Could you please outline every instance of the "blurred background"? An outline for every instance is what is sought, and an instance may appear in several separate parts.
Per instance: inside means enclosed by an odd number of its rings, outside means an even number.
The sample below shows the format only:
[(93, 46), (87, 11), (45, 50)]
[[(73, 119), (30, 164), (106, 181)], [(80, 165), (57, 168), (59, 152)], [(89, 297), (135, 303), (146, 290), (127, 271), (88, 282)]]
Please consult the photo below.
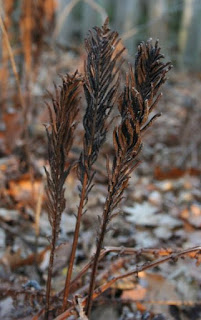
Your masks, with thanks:
[(159, 39), (164, 51), (170, 56), (175, 65), (184, 70), (201, 68), (201, 39), (200, 35), (201, 21), (201, 0), (102, 0), (92, 0), (74, 1), (60, 0), (57, 13), (56, 28), (54, 32), (56, 42), (64, 45), (78, 45), (84, 38), (89, 28), (103, 23), (105, 17), (109, 16), (112, 28), (117, 29), (124, 43), (128, 49), (129, 54), (133, 55), (139, 42), (148, 38)]

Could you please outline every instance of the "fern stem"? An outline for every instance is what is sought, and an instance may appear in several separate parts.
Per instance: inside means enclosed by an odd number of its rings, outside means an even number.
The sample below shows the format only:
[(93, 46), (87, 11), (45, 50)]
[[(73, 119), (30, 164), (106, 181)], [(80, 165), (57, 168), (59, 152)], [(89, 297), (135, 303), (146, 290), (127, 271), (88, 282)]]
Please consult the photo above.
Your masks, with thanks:
[(92, 300), (95, 284), (96, 275), (99, 259), (100, 254), (102, 249), (104, 238), (106, 232), (107, 226), (108, 217), (110, 210), (110, 205), (112, 200), (111, 198), (111, 194), (109, 194), (109, 196), (107, 200), (106, 201), (105, 209), (103, 215), (103, 220), (101, 228), (101, 231), (98, 238), (97, 243), (96, 254), (95, 252), (94, 260), (92, 268), (91, 277), (89, 288), (87, 304), (85, 312), (88, 317), (90, 316), (92, 304)]
[(54, 231), (52, 237), (51, 249), (50, 256), (48, 271), (48, 275), (46, 289), (46, 299), (45, 316), (45, 320), (49, 320), (48, 319), (50, 304), (50, 295), (51, 287), (52, 273), (54, 260), (54, 256), (56, 244), (56, 240), (57, 238), (55, 230)]
[(83, 180), (82, 188), (78, 210), (76, 224), (74, 233), (74, 237), (72, 246), (70, 258), (68, 268), (67, 274), (64, 291), (63, 302), (62, 311), (64, 312), (67, 306), (67, 300), (69, 295), (70, 289), (70, 283), (72, 275), (73, 267), (75, 258), (76, 250), (78, 242), (80, 226), (82, 215), (84, 204), (86, 193), (86, 189), (88, 180), (87, 173), (85, 172)]

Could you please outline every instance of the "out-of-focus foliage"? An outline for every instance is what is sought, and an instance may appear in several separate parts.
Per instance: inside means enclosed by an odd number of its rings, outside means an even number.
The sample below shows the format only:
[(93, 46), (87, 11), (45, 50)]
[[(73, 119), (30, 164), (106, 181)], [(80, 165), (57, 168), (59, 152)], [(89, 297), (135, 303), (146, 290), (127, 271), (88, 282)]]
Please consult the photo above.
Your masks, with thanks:
[(199, 31), (201, 27), (201, 2), (197, 0), (107, 0), (58, 0), (57, 13), (57, 19), (55, 36), (55, 40), (64, 45), (77, 44), (81, 41), (90, 27), (101, 24), (104, 20), (105, 16), (109, 16), (111, 26), (119, 30), (120, 35), (128, 49), (129, 54), (133, 55), (141, 39), (146, 39), (150, 37), (154, 39), (159, 39), (161, 44), (180, 68), (185, 69), (197, 69), (201, 64), (201, 40)]

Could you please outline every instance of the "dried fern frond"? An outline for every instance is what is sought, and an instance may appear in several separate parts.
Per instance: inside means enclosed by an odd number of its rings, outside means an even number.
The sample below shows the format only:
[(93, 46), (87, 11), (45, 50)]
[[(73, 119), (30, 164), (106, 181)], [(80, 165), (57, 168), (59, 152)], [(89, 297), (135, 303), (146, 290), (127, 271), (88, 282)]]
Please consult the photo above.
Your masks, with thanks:
[(152, 44), (152, 38), (145, 43), (143, 41), (138, 47), (138, 51), (136, 55), (135, 62), (135, 69), (134, 73), (130, 72), (131, 79), (132, 85), (139, 93), (141, 97), (141, 104), (136, 108), (135, 104), (134, 110), (136, 117), (138, 117), (142, 131), (145, 131), (153, 121), (159, 114), (155, 115), (148, 123), (148, 118), (150, 113), (156, 106), (161, 96), (158, 92), (161, 86), (166, 80), (166, 74), (172, 67), (171, 62), (164, 63), (160, 60), (164, 58), (164, 55), (160, 53), (161, 48), (159, 47), (158, 43), (160, 42), (156, 41), (154, 47)]
[(63, 305), (63, 311), (66, 309), (69, 292), (70, 284), (78, 239), (81, 220), (84, 208), (87, 202), (88, 196), (90, 191), (93, 186), (92, 182), (95, 173), (92, 167), (98, 156), (101, 147), (106, 139), (107, 127), (107, 120), (117, 98), (118, 82), (118, 74), (122, 62), (121, 55), (124, 50), (124, 47), (121, 51), (117, 51), (117, 47), (120, 40), (117, 32), (110, 31), (108, 27), (108, 20), (107, 18), (102, 28), (95, 27), (89, 34), (89, 35), (85, 42), (87, 54), (87, 59), (85, 64), (85, 68), (84, 77), (85, 75), (84, 89), (87, 105), (86, 111), (83, 120), (83, 124), (85, 132), (83, 143), (83, 151), (80, 156), (78, 171), (78, 177), (81, 183), (80, 192), (80, 202), (78, 208), (77, 219), (75, 229), (73, 242), (64, 292)]
[(69, 172), (69, 168), (65, 169), (65, 161), (70, 149), (72, 145), (74, 132), (76, 125), (75, 119), (78, 112), (78, 95), (80, 82), (80, 78), (77, 72), (73, 75), (67, 75), (62, 78), (62, 85), (60, 88), (56, 88), (56, 92), (55, 97), (52, 95), (52, 102), (53, 108), (48, 104), (47, 104), (49, 112), (50, 124), (50, 129), (46, 125), (46, 129), (48, 140), (48, 156), (50, 168), (50, 172), (45, 168), (47, 179), (47, 200), (48, 216), (52, 229), (51, 248), (50, 261), (49, 265), (46, 298), (46, 317), (48, 317), (49, 303), (51, 284), (52, 270), (54, 259), (54, 253), (60, 226), (61, 215), (65, 208), (64, 185), (66, 178)]
[(152, 39), (149, 39), (146, 43), (142, 42), (138, 47), (138, 51), (136, 55), (135, 62), (135, 86), (137, 90), (141, 95), (144, 100), (149, 99), (151, 95), (156, 95), (161, 86), (166, 80), (166, 74), (172, 66), (170, 62), (164, 63), (160, 60), (164, 58), (164, 55), (160, 53), (161, 49), (159, 46), (159, 42), (158, 39), (153, 47), (152, 43)]
[(122, 61), (121, 56), (124, 48), (119, 51), (116, 49), (120, 41), (117, 32), (111, 31), (108, 27), (108, 18), (102, 28), (95, 27), (93, 31), (90, 31), (88, 38), (85, 40), (85, 44), (87, 52), (87, 60), (85, 64), (85, 77), (84, 90), (87, 103), (87, 107), (83, 122), (85, 131), (84, 142), (84, 148), (81, 160), (82, 165), (88, 174), (90, 169), (96, 160), (100, 149), (106, 138), (107, 129), (106, 124), (107, 119), (112, 109), (117, 98), (118, 82), (118, 74)]
[(47, 104), (49, 112), (50, 124), (50, 130), (46, 125), (46, 129), (48, 140), (48, 156), (50, 167), (50, 173), (45, 169), (47, 176), (47, 192), (48, 200), (47, 204), (48, 208), (48, 215), (51, 226), (55, 228), (55, 219), (57, 220), (56, 231), (58, 234), (61, 214), (65, 206), (64, 193), (63, 185), (70, 170), (65, 169), (65, 159), (69, 152), (72, 145), (74, 132), (76, 125), (75, 119), (78, 112), (78, 98), (77, 98), (80, 79), (76, 72), (73, 76), (67, 75), (62, 78), (62, 84), (61, 88), (56, 88), (56, 94), (54, 98), (52, 95), (52, 101), (53, 109)]

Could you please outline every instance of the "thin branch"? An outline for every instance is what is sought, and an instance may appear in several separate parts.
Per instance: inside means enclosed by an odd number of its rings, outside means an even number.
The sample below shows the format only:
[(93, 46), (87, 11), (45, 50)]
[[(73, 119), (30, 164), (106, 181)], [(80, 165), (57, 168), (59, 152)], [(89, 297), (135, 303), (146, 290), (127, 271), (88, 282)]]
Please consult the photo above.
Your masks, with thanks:
[[(112, 278), (102, 285), (100, 286), (94, 291), (92, 299), (94, 300), (98, 297), (109, 288), (117, 281), (133, 275), (138, 275), (139, 273), (162, 264), (171, 260), (175, 261), (177, 259), (183, 256), (188, 256), (191, 258), (196, 258), (198, 254), (201, 254), (201, 246), (197, 246), (199, 247), (195, 247), (180, 251), (181, 252), (173, 253), (155, 261), (150, 263), (145, 264), (141, 266), (137, 267), (131, 271), (125, 273), (118, 276)], [(63, 313), (54, 319), (57, 320), (64, 320), (71, 315), (76, 314), (76, 312), (73, 306), (67, 310)], [(82, 300), (82, 304), (83, 308), (85, 307), (87, 303), (88, 298), (87, 296)]]
[[(154, 257), (159, 256), (166, 256), (174, 252), (174, 253), (177, 252), (170, 248), (163, 248), (157, 249), (159, 248), (147, 249), (142, 248), (140, 249), (121, 247), (104, 247), (101, 251), (99, 258), (99, 262), (109, 253), (114, 252), (118, 253), (120, 255), (134, 255), (138, 256), (143, 255), (153, 255)], [(93, 264), (93, 259), (91, 259), (81, 270), (76, 276), (70, 283), (70, 292), (74, 291), (74, 289), (72, 289), (76, 287), (76, 284), (80, 278), (82, 278), (91, 267)], [(62, 290), (56, 295), (59, 296), (63, 294), (63, 290)]]
[(93, 1), (94, 0), (82, 0), (85, 2), (89, 5), (96, 11), (101, 15), (102, 23), (104, 23), (104, 21), (105, 21), (107, 17), (107, 13), (103, 7), (99, 4), (98, 3)]
[(68, 3), (62, 11), (62, 12), (57, 20), (58, 22), (55, 28), (53, 35), (53, 36), (55, 40), (58, 36), (60, 32), (65, 21), (70, 13), (73, 9), (80, 1), (81, 0), (72, 0), (72, 1)]
[(0, 27), (2, 31), (4, 37), (10, 60), (13, 71), (15, 77), (18, 90), (20, 103), (24, 114), (25, 114), (25, 106), (23, 97), (21, 89), (20, 82), (19, 78), (15, 61), (13, 53), (8, 36), (2, 17), (1, 6), (0, 9)]

